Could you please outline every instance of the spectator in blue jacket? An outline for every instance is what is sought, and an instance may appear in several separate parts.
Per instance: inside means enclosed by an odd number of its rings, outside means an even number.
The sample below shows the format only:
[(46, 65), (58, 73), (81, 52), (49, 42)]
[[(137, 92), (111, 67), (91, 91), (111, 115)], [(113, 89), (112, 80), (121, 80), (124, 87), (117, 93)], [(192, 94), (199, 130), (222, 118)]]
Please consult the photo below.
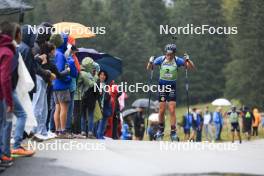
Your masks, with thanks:
[(203, 125), (205, 130), (205, 134), (206, 140), (211, 141), (215, 140), (213, 139), (212, 130), (213, 115), (214, 114), (209, 111), (209, 107), (208, 106), (205, 108), (204, 115), (204, 120)]
[(188, 113), (186, 113), (183, 117), (183, 124), (182, 124), (184, 131), (185, 136), (184, 138), (185, 140), (189, 140), (190, 138), (190, 134), (192, 126), (193, 115), (190, 111), (188, 116)]
[(71, 99), (70, 94), (71, 80), (71, 76), (72, 74), (73, 76), (76, 71), (75, 65), (70, 62), (68, 62), (64, 54), (67, 49), (67, 45), (68, 37), (67, 35), (55, 34), (51, 36), (50, 42), (53, 43), (57, 46), (59, 46), (56, 50), (54, 63), (55, 63), (59, 72), (61, 72), (69, 67), (70, 71), (70, 75), (67, 76), (61, 79), (55, 79), (52, 84), (53, 84), (53, 96), (56, 106), (55, 110), (54, 117), (56, 132), (59, 138), (71, 138), (71, 136), (66, 134), (66, 121), (68, 109), (68, 105)]
[(221, 140), (221, 130), (223, 123), (222, 110), (221, 106), (220, 108), (219, 106), (213, 114), (213, 120), (215, 128), (216, 133), (215, 136), (215, 140), (217, 141)]

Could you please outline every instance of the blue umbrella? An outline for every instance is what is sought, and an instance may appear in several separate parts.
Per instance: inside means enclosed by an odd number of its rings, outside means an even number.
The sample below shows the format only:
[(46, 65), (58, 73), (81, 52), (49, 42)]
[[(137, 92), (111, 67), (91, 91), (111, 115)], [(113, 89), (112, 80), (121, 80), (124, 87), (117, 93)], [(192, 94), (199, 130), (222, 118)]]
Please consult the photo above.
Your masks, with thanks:
[(96, 62), (100, 65), (101, 70), (103, 70), (107, 72), (108, 76), (108, 82), (112, 81), (110, 80), (115, 80), (118, 76), (122, 74), (122, 63), (121, 59), (118, 58), (105, 53), (100, 53), (97, 51), (93, 49), (89, 48), (80, 48), (77, 50), (79, 50), (76, 54), (77, 57), (80, 63), (85, 57), (90, 57)]

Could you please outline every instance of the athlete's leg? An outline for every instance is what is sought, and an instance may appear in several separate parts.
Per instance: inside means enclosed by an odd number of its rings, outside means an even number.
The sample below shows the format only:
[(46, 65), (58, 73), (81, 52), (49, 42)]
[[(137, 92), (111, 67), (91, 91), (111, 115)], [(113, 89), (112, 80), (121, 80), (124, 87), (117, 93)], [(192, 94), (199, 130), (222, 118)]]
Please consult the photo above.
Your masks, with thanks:
[(171, 126), (176, 126), (176, 112), (175, 114), (176, 106), (176, 102), (174, 101), (170, 101), (169, 104), (169, 108), (170, 118)]
[(165, 124), (165, 116), (166, 106), (166, 102), (160, 102), (159, 107), (159, 130), (162, 132), (164, 132)]

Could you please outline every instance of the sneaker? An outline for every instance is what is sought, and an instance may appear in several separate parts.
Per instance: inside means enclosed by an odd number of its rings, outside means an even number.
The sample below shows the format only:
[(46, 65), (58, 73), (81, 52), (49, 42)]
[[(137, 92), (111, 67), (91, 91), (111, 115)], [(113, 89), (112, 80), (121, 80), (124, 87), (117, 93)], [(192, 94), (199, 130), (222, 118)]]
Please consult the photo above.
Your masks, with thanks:
[(73, 137), (77, 139), (86, 139), (86, 135), (78, 134), (73, 134)]
[(11, 154), (13, 155), (17, 155), (26, 157), (30, 157), (34, 155), (35, 153), (35, 151), (31, 150), (26, 150), (25, 148), (21, 147), (20, 148), (11, 150)]
[(1, 160), (6, 161), (12, 161), (15, 160), (11, 157), (10, 157), (3, 155), (1, 159)]
[(87, 138), (90, 139), (96, 139), (96, 138), (93, 134), (92, 132), (88, 132), (88, 134)]
[(50, 131), (48, 131), (48, 135), (47, 135), (49, 139), (52, 139), (57, 137), (58, 136), (54, 133)]
[(164, 132), (163, 132), (159, 130), (158, 131), (154, 136), (154, 139), (158, 141), (162, 141), (164, 136)]
[(83, 136), (87, 136), (86, 132), (81, 132), (82, 137)]
[(172, 131), (170, 135), (171, 139), (171, 141), (179, 141), (179, 137), (178, 137), (176, 132), (174, 131)]
[(7, 168), (12, 166), (13, 165), (13, 161), (5, 161), (1, 159), (0, 162), (0, 168)]
[(30, 139), (37, 142), (43, 142), (44, 140), (39, 138), (35, 135)]
[(63, 132), (61, 133), (57, 136), (57, 138), (62, 139), (73, 139), (73, 136), (71, 134), (67, 133), (64, 132), (63, 134)]
[(49, 139), (48, 135), (36, 134), (35, 133), (35, 137), (36, 137), (41, 140), (45, 141)]

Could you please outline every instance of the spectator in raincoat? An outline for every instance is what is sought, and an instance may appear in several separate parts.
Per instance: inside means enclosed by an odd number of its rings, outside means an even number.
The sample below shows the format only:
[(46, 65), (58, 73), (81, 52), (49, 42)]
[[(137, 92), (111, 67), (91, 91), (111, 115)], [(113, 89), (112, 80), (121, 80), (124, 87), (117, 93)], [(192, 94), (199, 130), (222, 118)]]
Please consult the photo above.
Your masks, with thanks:
[[(97, 101), (99, 96), (99, 92), (96, 87), (96, 83), (98, 79), (97, 73), (99, 72), (100, 68), (98, 64), (94, 62), (92, 58), (88, 57), (86, 57), (82, 60), (81, 67), (81, 71), (78, 78), (77, 85), (77, 89), (75, 93), (75, 100), (79, 100), (81, 101), (80, 106), (82, 114), (81, 117), (81, 132), (83, 136), (87, 136), (89, 138), (94, 139), (96, 138), (94, 134), (93, 135), (94, 127), (94, 113), (96, 102)], [(88, 130), (87, 127), (87, 113), (88, 115)]]
[(1, 139), (0, 146), (0, 168), (10, 166), (14, 163), (11, 161), (5, 161), (2, 159), (3, 155), (3, 150), (5, 147), (2, 141), (5, 130), (4, 129), (7, 116), (8, 115), (9, 117), (13, 110), (13, 106), (12, 89), (12, 81), (11, 77), (12, 67), (12, 58), (13, 58), (16, 51), (14, 44), (12, 42), (13, 39), (15, 34), (15, 29), (14, 25), (8, 22), (3, 22), (0, 26), (0, 141)]
[(108, 120), (106, 135), (108, 137), (115, 139), (119, 139), (119, 138), (121, 134), (121, 121), (119, 116), (120, 114), (120, 108), (118, 98), (121, 94), (118, 90), (116, 85), (114, 81), (112, 80), (110, 84), (110, 92), (111, 100), (112, 112), (113, 112), (111, 116)]

